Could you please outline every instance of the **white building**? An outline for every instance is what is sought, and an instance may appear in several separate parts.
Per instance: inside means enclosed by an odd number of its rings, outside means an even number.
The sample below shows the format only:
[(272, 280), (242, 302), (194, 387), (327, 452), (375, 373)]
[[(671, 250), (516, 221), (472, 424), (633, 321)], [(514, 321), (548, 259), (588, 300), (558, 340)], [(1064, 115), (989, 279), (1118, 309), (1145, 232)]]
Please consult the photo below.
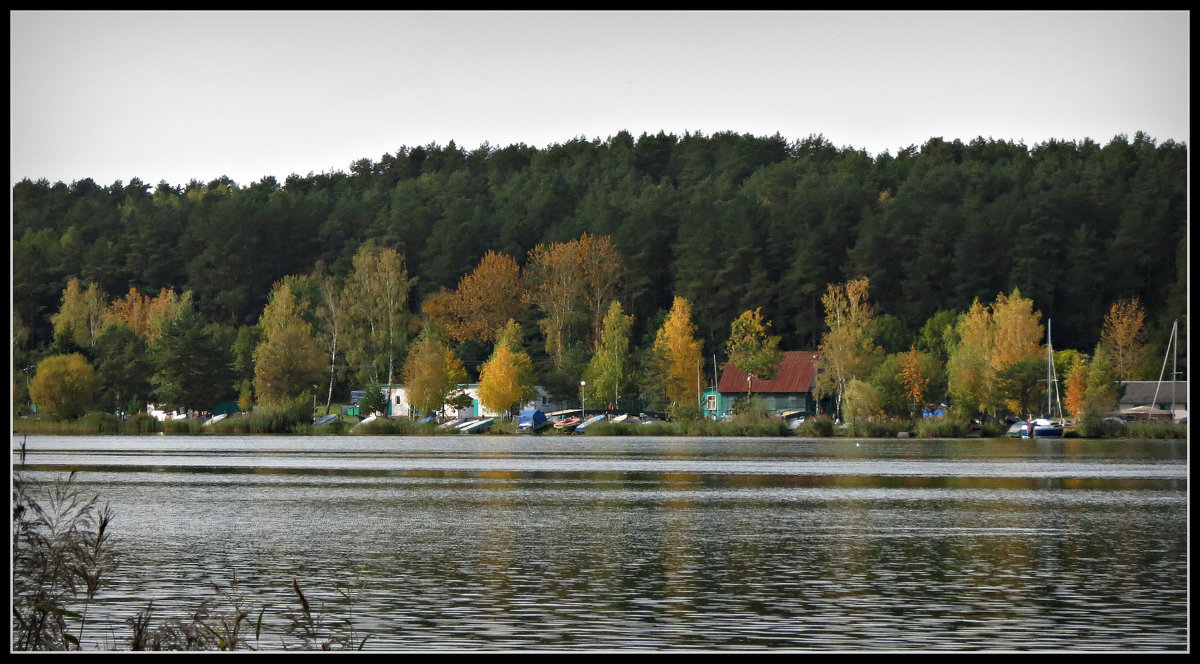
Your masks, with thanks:
[[(443, 408), (447, 418), (468, 417), (497, 417), (505, 414), (494, 412), (488, 409), (480, 402), (478, 392), (478, 384), (459, 385), (456, 394), (467, 394), (471, 399), (471, 406), (457, 410), (448, 405)], [(383, 391), (386, 397), (389, 409), (387, 415), (394, 417), (408, 417), (412, 415), (412, 409), (408, 400), (407, 388), (403, 384), (384, 387)], [(534, 386), (536, 396), (530, 401), (521, 405), (520, 410), (531, 408), (544, 409), (550, 403), (549, 394), (542, 386)]]

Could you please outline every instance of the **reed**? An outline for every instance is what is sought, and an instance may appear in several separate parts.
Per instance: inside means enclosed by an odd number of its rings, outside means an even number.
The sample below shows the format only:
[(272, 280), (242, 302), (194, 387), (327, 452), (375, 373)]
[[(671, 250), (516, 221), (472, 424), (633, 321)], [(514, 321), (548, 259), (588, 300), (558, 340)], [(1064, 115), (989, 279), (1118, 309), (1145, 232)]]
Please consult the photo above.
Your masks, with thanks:
[(1138, 439), (1186, 439), (1188, 431), (1187, 423), (1177, 423), (1160, 420), (1136, 420), (1127, 422), (1123, 432), (1115, 433), (1119, 436)]
[[(11, 646), (13, 650), (78, 650), (86, 623), (88, 607), (109, 574), (117, 568), (117, 561), (109, 546), (110, 526), (114, 516), (107, 505), (100, 506), (98, 496), (78, 490), (73, 473), (65, 479), (60, 478), (43, 487), (32, 487), (18, 475), (13, 478), (12, 565), (12, 609)], [(82, 601), (82, 613), (74, 609)], [(77, 630), (72, 627), (75, 620), (79, 622)]]
[(930, 417), (924, 418), (915, 425), (914, 431), (919, 438), (961, 438), (966, 436), (970, 427), (969, 423), (955, 419)]

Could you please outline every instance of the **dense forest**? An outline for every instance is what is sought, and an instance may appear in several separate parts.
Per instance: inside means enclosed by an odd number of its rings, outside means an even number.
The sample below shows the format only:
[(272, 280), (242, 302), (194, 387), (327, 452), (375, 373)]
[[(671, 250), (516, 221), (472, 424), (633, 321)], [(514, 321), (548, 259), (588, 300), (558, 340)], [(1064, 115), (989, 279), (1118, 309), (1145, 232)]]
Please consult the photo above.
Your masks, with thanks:
[[(322, 269), (338, 280), (351, 273), (354, 255), (366, 244), (397, 250), (412, 281), (406, 307), (417, 316), (432, 296), (457, 285), (491, 251), (526, 265), (535, 246), (588, 236), (610, 238), (622, 265), (616, 296), (632, 319), (634, 345), (646, 346), (678, 295), (689, 300), (705, 358), (723, 354), (731, 323), (745, 310), (760, 309), (785, 349), (816, 349), (826, 328), (822, 299), (829, 285), (866, 276), (877, 322), (876, 340), (888, 353), (906, 350), (924, 324), (940, 312), (958, 312), (1018, 289), (1053, 326), (1054, 348), (1092, 351), (1111, 302), (1136, 296), (1145, 305), (1147, 342), (1165, 346), (1173, 320), (1187, 324), (1187, 145), (1119, 135), (1103, 146), (1089, 139), (1034, 145), (980, 138), (967, 143), (932, 138), (926, 144), (875, 156), (813, 136), (797, 141), (730, 133), (632, 136), (623, 131), (605, 141), (581, 138), (539, 149), (521, 144), (465, 150), (453, 144), (406, 148), (351, 164), (348, 171), (237, 183), (228, 179), (172, 184), (22, 181), (13, 186), (13, 329), (15, 378), (51, 351), (54, 316), (72, 277), (117, 299), (134, 287), (141, 293), (190, 292), (196, 311), (233, 341), (241, 328), (257, 324), (278, 281)], [(468, 371), (477, 371), (488, 347), (459, 347)], [(529, 343), (536, 362), (546, 362), (542, 343)], [(539, 334), (536, 323), (523, 322), (529, 337)]]

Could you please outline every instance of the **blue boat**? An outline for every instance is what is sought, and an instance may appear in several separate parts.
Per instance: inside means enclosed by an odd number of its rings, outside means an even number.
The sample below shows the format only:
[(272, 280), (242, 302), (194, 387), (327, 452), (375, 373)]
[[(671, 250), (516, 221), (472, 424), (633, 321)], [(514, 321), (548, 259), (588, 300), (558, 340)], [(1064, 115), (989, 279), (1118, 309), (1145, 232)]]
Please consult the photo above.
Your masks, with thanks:
[(545, 413), (536, 409), (526, 409), (519, 414), (517, 427), (518, 431), (527, 432), (535, 432), (551, 425), (551, 421), (547, 417)]

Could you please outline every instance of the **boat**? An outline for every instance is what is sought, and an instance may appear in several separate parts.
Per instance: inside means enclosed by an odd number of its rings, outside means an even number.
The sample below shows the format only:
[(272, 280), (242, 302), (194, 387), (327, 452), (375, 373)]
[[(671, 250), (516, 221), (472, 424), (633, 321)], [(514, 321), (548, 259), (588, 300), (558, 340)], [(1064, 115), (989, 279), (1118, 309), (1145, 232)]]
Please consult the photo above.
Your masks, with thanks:
[(592, 417), (576, 425), (573, 431), (578, 433), (583, 432), (586, 428), (592, 424), (605, 420), (606, 417), (603, 413)]
[(555, 429), (558, 429), (568, 431), (572, 431), (582, 420), (578, 417), (571, 417), (557, 422), (553, 425)]
[(1053, 359), (1053, 353), (1049, 319), (1047, 325), (1047, 405), (1046, 416), (1030, 420), (1022, 431), (1022, 438), (1062, 438), (1064, 430), (1062, 419), (1061, 401), (1057, 400), (1058, 422), (1052, 419), (1058, 393), (1058, 387)]
[(494, 421), (493, 418), (484, 418), (486, 419), (473, 420), (463, 425), (458, 428), (459, 433), (466, 434), (476, 434), (485, 431), (491, 427)]
[(520, 432), (536, 432), (541, 430), (552, 424), (543, 411), (535, 409), (526, 409), (520, 413), (518, 419), (517, 430)]
[(314, 419), (313, 426), (316, 427), (327, 425), (332, 423), (338, 420), (339, 416), (336, 414), (330, 414)]

